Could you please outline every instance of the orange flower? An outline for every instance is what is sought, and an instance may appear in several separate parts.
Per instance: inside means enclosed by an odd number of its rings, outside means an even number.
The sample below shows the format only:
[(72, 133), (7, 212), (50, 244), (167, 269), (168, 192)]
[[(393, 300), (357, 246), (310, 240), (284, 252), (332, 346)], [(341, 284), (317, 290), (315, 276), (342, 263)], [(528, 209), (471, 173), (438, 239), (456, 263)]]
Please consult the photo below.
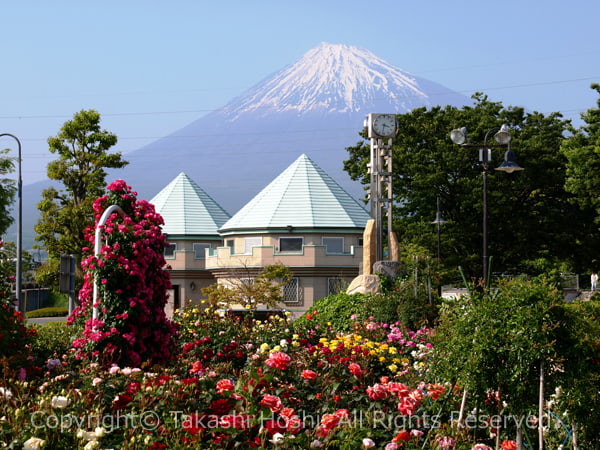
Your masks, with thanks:
[(506, 440), (501, 443), (501, 448), (504, 450), (516, 450), (517, 448), (516, 441), (512, 440)]

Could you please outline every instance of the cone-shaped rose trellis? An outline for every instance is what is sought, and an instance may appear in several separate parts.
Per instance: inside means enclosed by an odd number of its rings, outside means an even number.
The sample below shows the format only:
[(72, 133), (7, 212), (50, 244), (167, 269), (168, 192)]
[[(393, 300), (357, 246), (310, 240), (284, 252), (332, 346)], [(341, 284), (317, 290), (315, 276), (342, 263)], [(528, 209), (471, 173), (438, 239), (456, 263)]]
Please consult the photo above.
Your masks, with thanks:
[[(102, 227), (103, 244), (95, 256), (92, 248), (84, 248), (84, 257), (81, 264), (84, 275), (84, 282), (79, 294), (79, 304), (69, 319), (69, 323), (84, 322), (83, 336), (72, 342), (78, 358), (90, 358), (107, 365), (113, 363), (138, 367), (143, 363), (160, 363), (169, 359), (172, 355), (175, 326), (166, 316), (164, 310), (168, 297), (167, 291), (171, 286), (163, 254), (166, 244), (166, 237), (161, 230), (163, 219), (146, 200), (137, 200), (136, 195), (124, 181), (118, 180), (107, 187), (108, 193), (95, 201), (94, 208), (96, 226), (86, 231), (86, 239), (94, 244), (96, 227)], [(124, 214), (114, 213), (108, 217), (104, 225), (98, 223), (103, 213), (111, 205), (118, 205)], [(98, 284), (97, 319), (92, 318), (94, 279)]]

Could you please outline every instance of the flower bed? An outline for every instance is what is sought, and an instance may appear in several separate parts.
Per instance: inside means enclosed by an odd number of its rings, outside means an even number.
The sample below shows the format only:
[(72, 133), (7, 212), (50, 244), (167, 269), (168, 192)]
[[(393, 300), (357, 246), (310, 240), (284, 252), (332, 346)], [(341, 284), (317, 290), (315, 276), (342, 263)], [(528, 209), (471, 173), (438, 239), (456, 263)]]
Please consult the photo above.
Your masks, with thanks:
[(53, 448), (185, 448), (191, 446), (206, 448), (269, 448), (359, 448), (372, 442), (392, 448), (422, 443), (427, 436), (428, 420), (447, 391), (448, 386), (423, 382), (430, 347), (428, 330), (408, 331), (397, 324), (391, 325), (373, 322), (355, 323), (353, 333), (338, 334), (328, 326), (294, 330), (286, 318), (274, 317), (266, 321), (221, 317), (210, 310), (191, 307), (176, 315), (180, 328), (178, 357), (167, 365), (141, 369), (113, 366), (107, 369), (98, 364), (83, 365), (68, 356), (48, 361), (43, 378), (27, 382), (13, 382), (6, 389), (5, 417), (1, 440), (23, 442), (35, 437)]

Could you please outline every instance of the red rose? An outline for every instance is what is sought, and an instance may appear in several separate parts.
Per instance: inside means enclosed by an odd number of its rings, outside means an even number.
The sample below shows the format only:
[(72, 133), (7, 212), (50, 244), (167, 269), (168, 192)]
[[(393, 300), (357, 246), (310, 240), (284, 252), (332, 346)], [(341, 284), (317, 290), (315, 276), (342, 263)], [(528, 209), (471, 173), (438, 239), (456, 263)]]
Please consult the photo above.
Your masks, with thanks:
[(113, 403), (113, 408), (116, 410), (122, 409), (128, 405), (132, 400), (132, 396), (125, 394), (120, 394), (115, 397), (112, 403)]
[(216, 385), (217, 391), (218, 393), (222, 393), (224, 391), (233, 391), (234, 389), (234, 385), (232, 381), (228, 379), (223, 379), (218, 381)]
[(409, 442), (411, 439), (410, 433), (406, 430), (401, 430), (392, 440), (392, 442), (396, 443), (401, 442)]
[(291, 360), (290, 356), (283, 352), (274, 352), (269, 354), (269, 357), (265, 364), (270, 367), (282, 370), (286, 369)]
[(301, 374), (302, 378), (306, 379), (307, 380), (312, 380), (317, 378), (317, 373), (311, 370), (306, 369), (308, 370), (303, 370)]
[(376, 384), (367, 388), (366, 391), (370, 399), (376, 401), (384, 399), (388, 397), (389, 393), (387, 386), (376, 383)]
[(265, 394), (260, 402), (260, 405), (268, 407), (271, 411), (272, 412), (277, 412), (281, 410), (282, 408), (282, 403), (279, 397), (273, 395), (267, 394)]
[(360, 366), (361, 365), (359, 365), (355, 363), (351, 363), (348, 367), (349, 371), (357, 378), (359, 378), (362, 376), (363, 372)]

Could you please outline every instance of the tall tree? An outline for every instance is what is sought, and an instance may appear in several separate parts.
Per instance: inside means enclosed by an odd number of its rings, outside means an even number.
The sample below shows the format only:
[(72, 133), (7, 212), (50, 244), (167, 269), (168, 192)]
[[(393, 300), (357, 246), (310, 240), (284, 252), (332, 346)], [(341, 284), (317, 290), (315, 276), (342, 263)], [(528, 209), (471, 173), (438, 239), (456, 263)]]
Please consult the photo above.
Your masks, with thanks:
[[(108, 153), (117, 142), (117, 136), (100, 128), (100, 114), (94, 110), (82, 110), (74, 115), (72, 120), (66, 122), (56, 136), (48, 138), (49, 152), (57, 154), (58, 158), (47, 165), (48, 178), (61, 182), (65, 188), (61, 190), (51, 187), (43, 191), (41, 200), (37, 206), (40, 212), (40, 218), (35, 227), (37, 241), (42, 243), (48, 254), (48, 266), (56, 266), (61, 254), (74, 254), (80, 259), (82, 248), (86, 246), (85, 233), (86, 228), (94, 225), (93, 201), (103, 194), (106, 183), (106, 168), (120, 168), (128, 164), (119, 153)], [(47, 272), (42, 269), (40, 273), (56, 273), (55, 269)], [(52, 284), (51, 280), (44, 280), (48, 283)]]
[[(525, 171), (507, 174), (492, 170), (501, 164), (505, 149), (494, 149), (488, 179), (488, 219), (489, 253), (492, 257), (491, 270), (498, 272), (542, 272), (561, 263), (568, 268), (575, 268), (580, 260), (578, 240), (583, 233), (580, 226), (581, 210), (570, 201), (570, 195), (564, 190), (566, 158), (558, 151), (568, 124), (559, 114), (526, 113), (523, 108), (514, 107), (504, 108), (501, 103), (491, 102), (482, 94), (475, 94), (475, 105), (461, 108), (449, 107), (420, 108), (398, 116), (399, 134), (394, 138), (393, 160), (394, 228), (403, 242), (411, 242), (430, 249), (432, 255), (436, 254), (437, 230), (431, 223), (436, 215), (436, 198), (440, 198), (442, 216), (449, 222), (441, 228), (441, 262), (449, 268), (461, 266), (470, 277), (477, 278), (482, 276), (482, 223), (483, 198), (482, 171), (477, 148), (467, 148), (453, 144), (449, 137), (450, 130), (466, 126), (473, 144), (482, 144), (487, 131), (504, 124), (509, 125), (512, 138), (511, 146)], [(363, 142), (347, 149), (350, 157), (343, 165), (350, 176), (368, 185), (367, 165), (370, 156), (369, 143)], [(495, 144), (494, 138), (488, 138), (488, 144)]]
[[(590, 109), (581, 115), (585, 123), (580, 129), (572, 130), (573, 134), (562, 143), (561, 149), (567, 159), (567, 170), (566, 189), (574, 195), (573, 201), (583, 209), (589, 212), (592, 217), (586, 222), (589, 226), (588, 234), (585, 238), (585, 242), (590, 248), (592, 256), (586, 258), (590, 265), (586, 269), (597, 270), (597, 265), (600, 261), (597, 249), (590, 245), (598, 234), (598, 225), (600, 225), (600, 97), (595, 108)], [(600, 93), (600, 84), (595, 83), (590, 87)]]
[[(9, 210), (14, 200), (14, 196), (16, 191), (15, 183), (13, 180), (6, 178), (0, 178), (0, 235), (4, 235), (9, 226), (14, 222)], [(8, 149), (4, 149), (0, 151), (0, 173), (4, 174), (12, 172), (14, 169), (14, 160), (6, 156), (10, 150)]]

